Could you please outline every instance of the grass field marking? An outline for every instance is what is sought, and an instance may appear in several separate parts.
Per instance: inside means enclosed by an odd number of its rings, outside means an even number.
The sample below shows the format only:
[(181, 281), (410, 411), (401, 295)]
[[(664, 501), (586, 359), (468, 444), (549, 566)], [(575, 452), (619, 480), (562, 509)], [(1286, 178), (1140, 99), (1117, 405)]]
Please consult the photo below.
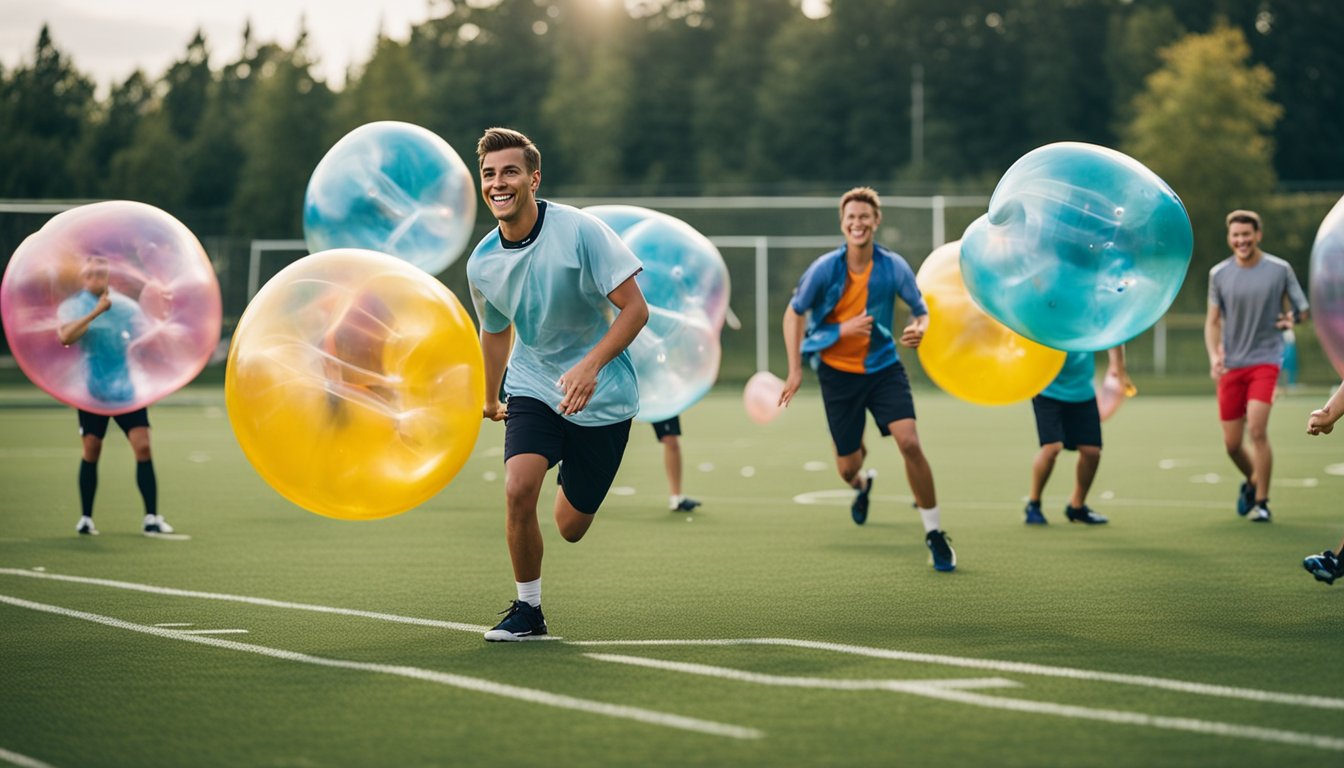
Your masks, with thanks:
[(584, 653), (586, 657), (596, 660), (663, 670), (675, 671), (771, 686), (850, 691), (880, 690), (903, 691), (913, 687), (968, 688), (998, 688), (1021, 687), (1020, 683), (999, 677), (985, 678), (957, 678), (941, 680), (849, 679), (769, 675), (694, 663), (672, 662), (618, 654)]
[(403, 616), (384, 613), (309, 604), (297, 603), (254, 597), (176, 589), (121, 581), (47, 573), (42, 573), (10, 568), (0, 568), (0, 575), (13, 575), (130, 590), (170, 596), (237, 602), (262, 606), (360, 617), (392, 622), (434, 627), (458, 631), (483, 633), (492, 627), (487, 626)]
[(250, 630), (242, 629), (212, 629), (182, 630), (174, 630), (181, 634), (197, 635), (218, 634), (248, 634)]
[(33, 758), (24, 755), (0, 748), (0, 761), (4, 761), (23, 768), (55, 768), (49, 764)]
[(154, 626), (162, 628), (181, 628), (195, 626), (191, 623), (156, 623)]
[(1063, 667), (1056, 667), (1024, 662), (1013, 662), (901, 651), (827, 642), (777, 638), (746, 638), (740, 639), (596, 641), (568, 641), (573, 645), (589, 647), (606, 645), (639, 646), (675, 645), (692, 646), (771, 645), (818, 650), (887, 659), (1004, 672), (1141, 686), (1199, 695), (1241, 699), (1258, 702), (1344, 710), (1344, 699), (1225, 686), (1154, 677)]
[(1319, 748), (1344, 752), (1344, 738), (1188, 718), (1160, 716), (1128, 711), (1092, 708), (1048, 702), (1007, 698), (968, 692), (969, 687), (1015, 687), (1017, 683), (999, 678), (975, 680), (920, 680), (916, 681), (831, 679), (776, 676), (708, 665), (665, 661), (620, 655), (591, 653), (584, 655), (599, 660), (764, 685), (842, 690), (884, 690), (922, 696), (987, 708), (1099, 721), (1115, 724), (1142, 726)]
[(455, 688), (564, 709), (634, 721), (646, 724), (736, 739), (757, 739), (765, 736), (761, 730), (629, 706), (606, 703), (449, 673), (408, 666), (380, 664), (315, 656), (300, 652), (192, 634), (124, 621), (116, 618), (31, 601), (0, 593), (0, 603), (168, 639), (189, 642), (237, 652), (244, 652), (271, 658), (323, 667), (384, 674), (451, 686)]

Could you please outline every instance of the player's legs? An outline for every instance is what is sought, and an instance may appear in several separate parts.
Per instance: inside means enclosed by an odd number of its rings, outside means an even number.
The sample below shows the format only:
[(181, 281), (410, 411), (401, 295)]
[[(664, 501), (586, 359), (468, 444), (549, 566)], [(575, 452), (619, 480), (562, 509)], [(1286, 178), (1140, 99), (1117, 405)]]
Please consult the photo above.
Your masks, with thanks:
[(1101, 447), (1092, 445), (1081, 445), (1077, 447), (1078, 459), (1076, 470), (1076, 483), (1070, 503), (1071, 508), (1083, 509), (1091, 486), (1095, 478), (1099, 465), (1101, 453)]
[(888, 426), (888, 430), (894, 438), (903, 458), (908, 482), (917, 506), (922, 509), (934, 509), (937, 505), (934, 478), (917, 433), (915, 418), (907, 418), (891, 422)]
[(1253, 470), (1249, 477), (1253, 478), (1256, 491), (1256, 503), (1268, 500), (1273, 461), (1272, 450), (1268, 435), (1268, 424), (1272, 404), (1259, 400), (1252, 400), (1248, 403), (1246, 425), (1251, 448), (1250, 461)]
[(680, 497), (682, 493), (682, 477), (683, 469), (682, 456), (678, 435), (666, 435), (660, 439), (663, 449), (664, 464), (670, 495), (674, 497)]
[(1039, 504), (1041, 497), (1055, 466), (1057, 458), (1063, 449), (1063, 442), (1051, 442), (1041, 446), (1032, 463), (1031, 484), (1028, 502)]
[(546, 456), (530, 453), (520, 453), (506, 460), (506, 538), (516, 582), (530, 582), (540, 578), (543, 555), (543, 542), (537, 515), (538, 499), (549, 464)]
[(614, 480), (621, 463), (628, 440), (631, 419), (614, 424), (586, 427), (565, 422), (563, 460), (560, 466), (560, 487), (557, 492), (554, 510), (554, 518), (558, 529), (565, 541), (576, 542), (582, 539), (590, 527)]

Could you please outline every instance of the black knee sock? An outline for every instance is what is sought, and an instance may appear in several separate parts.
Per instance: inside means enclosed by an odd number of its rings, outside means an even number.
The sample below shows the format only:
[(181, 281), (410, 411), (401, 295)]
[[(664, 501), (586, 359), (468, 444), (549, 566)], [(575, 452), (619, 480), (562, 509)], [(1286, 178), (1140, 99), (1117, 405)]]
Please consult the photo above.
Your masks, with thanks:
[(136, 481), (144, 501), (146, 514), (155, 516), (157, 505), (157, 489), (156, 478), (151, 459), (137, 463), (136, 474)]
[(97, 474), (97, 464), (81, 460), (79, 475), (79, 487), (81, 499), (82, 515), (91, 517), (98, 479)]

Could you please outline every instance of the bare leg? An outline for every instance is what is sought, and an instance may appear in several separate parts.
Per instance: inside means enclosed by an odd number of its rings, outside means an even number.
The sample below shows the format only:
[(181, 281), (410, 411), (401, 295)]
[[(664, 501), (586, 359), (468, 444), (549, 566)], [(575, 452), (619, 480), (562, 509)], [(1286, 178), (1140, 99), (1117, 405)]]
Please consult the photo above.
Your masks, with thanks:
[(1100, 462), (1101, 450), (1099, 446), (1079, 445), (1078, 450), (1079, 455), (1076, 471), (1076, 483), (1070, 505), (1076, 509), (1080, 509), (1084, 506)]
[(670, 495), (678, 497), (682, 494), (682, 476), (683, 472), (681, 452), (678, 435), (667, 435), (661, 438), (664, 449), (664, 459), (665, 471), (668, 482)]
[(1268, 426), (1271, 404), (1252, 399), (1248, 404), (1247, 423), (1251, 446), (1251, 464), (1253, 468), (1252, 478), (1256, 487), (1256, 501), (1268, 500), (1273, 461), (1272, 451), (1268, 436)]
[(904, 460), (907, 477), (915, 502), (922, 509), (931, 509), (937, 506), (934, 480), (930, 466), (922, 450), (914, 419), (901, 419), (891, 423), (888, 428), (895, 440)]
[(1053, 471), (1058, 456), (1062, 450), (1062, 442), (1053, 442), (1041, 446), (1040, 450), (1033, 460), (1031, 486), (1029, 501), (1039, 502), (1045, 487)]
[(543, 553), (543, 542), (537, 517), (537, 503), (547, 468), (547, 460), (539, 454), (518, 454), (506, 461), (506, 537), (516, 582), (530, 582), (540, 578)]

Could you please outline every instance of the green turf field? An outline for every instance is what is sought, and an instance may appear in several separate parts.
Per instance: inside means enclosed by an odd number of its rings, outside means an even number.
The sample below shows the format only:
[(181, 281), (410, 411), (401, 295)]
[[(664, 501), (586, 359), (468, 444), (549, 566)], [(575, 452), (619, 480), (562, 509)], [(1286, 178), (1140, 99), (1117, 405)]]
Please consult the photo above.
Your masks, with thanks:
[(479, 635), (514, 596), (502, 521), (502, 427), (487, 423), (470, 461), (452, 484), (423, 508), (379, 522), (332, 521), (293, 507), (259, 479), (234, 442), (218, 390), (191, 388), (151, 410), (162, 514), (189, 540), (144, 538), (129, 448), (113, 426), (103, 457), (96, 517), (102, 536), (76, 537), (78, 444), (74, 412), (10, 396), (0, 421), (0, 764), (68, 766), (444, 766), (483, 764), (578, 766), (975, 766), (1339, 765), (1344, 759), (1344, 586), (1318, 584), (1300, 567), (1302, 556), (1336, 544), (1344, 533), (1344, 435), (1308, 438), (1302, 425), (1325, 391), (1281, 398), (1270, 426), (1276, 454), (1272, 525), (1250, 525), (1232, 511), (1237, 484), (1223, 450), (1212, 397), (1135, 397), (1105, 427), (1106, 450), (1090, 502), (1113, 523), (1093, 529), (1064, 523), (1062, 510), (1072, 478), (1073, 455), (1064, 455), (1044, 500), (1050, 527), (1026, 529), (1020, 514), (1036, 439), (1029, 405), (981, 409), (930, 391), (917, 392), (921, 430), (960, 567), (952, 574), (932, 571), (894, 443), (869, 435), (870, 465), (879, 469), (868, 525), (855, 526), (836, 476), (816, 389), (810, 381), (793, 408), (764, 428), (744, 419), (738, 390), (717, 391), (683, 417), (687, 492), (705, 502), (693, 515), (667, 512), (660, 449), (647, 425), (637, 423), (617, 485), (585, 541), (567, 545), (546, 521), (545, 608), (554, 641), (487, 645)]

